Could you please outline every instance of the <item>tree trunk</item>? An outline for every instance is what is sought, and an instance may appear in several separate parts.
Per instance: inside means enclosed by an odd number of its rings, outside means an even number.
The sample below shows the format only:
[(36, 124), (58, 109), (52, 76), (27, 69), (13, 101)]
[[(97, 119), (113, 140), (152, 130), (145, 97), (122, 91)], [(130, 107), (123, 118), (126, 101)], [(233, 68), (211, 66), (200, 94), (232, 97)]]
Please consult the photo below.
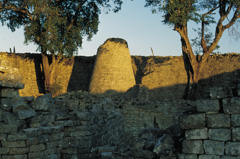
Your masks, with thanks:
[(50, 71), (50, 67), (48, 57), (45, 53), (41, 53), (42, 57), (43, 66), (44, 76), (45, 92), (46, 93), (50, 93), (51, 91), (51, 80)]

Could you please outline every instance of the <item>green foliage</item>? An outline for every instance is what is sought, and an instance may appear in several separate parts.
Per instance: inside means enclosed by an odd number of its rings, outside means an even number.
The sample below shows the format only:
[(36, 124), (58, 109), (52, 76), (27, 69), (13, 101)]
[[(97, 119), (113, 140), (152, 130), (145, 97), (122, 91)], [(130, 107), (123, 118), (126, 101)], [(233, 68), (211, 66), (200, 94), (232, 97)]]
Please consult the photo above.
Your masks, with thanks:
[(153, 7), (153, 13), (155, 13), (159, 11), (164, 13), (163, 18), (164, 16), (164, 18), (163, 22), (170, 25), (185, 25), (187, 21), (192, 20), (198, 23), (200, 15), (197, 13), (196, 0), (146, 0), (146, 5), (144, 6), (149, 7), (149, 6)]
[[(164, 23), (173, 26), (175, 30), (178, 29), (177, 31), (181, 30), (181, 36), (183, 39), (183, 33), (185, 40), (188, 39), (187, 30), (187, 24), (189, 20), (196, 22), (198, 25), (200, 22), (199, 29), (194, 29), (198, 32), (198, 36), (192, 40), (192, 46), (195, 47), (195, 51), (197, 51), (197, 54), (206, 53), (210, 48), (210, 52), (219, 47), (217, 44), (221, 36), (223, 31), (230, 28), (230, 32), (234, 34), (238, 40), (240, 36), (240, 32), (237, 26), (239, 25), (232, 25), (240, 22), (236, 20), (240, 18), (240, 1), (238, 0), (177, 0), (146, 0), (145, 7), (152, 7), (153, 13), (159, 12), (163, 12)], [(211, 32), (207, 29), (213, 26), (211, 25), (215, 25), (215, 32)], [(182, 31), (184, 27), (186, 30)]]
[[(201, 33), (202, 35), (200, 28), (196, 29), (192, 29), (196, 32), (197, 32), (198, 36), (193, 39), (191, 39), (192, 45), (193, 50), (196, 55), (201, 55), (203, 52), (203, 48), (201, 46), (201, 39), (198, 37), (201, 37)], [(213, 42), (213, 37), (214, 37), (212, 32), (208, 31), (210, 30), (206, 28), (205, 31), (205, 40), (208, 46)], [(218, 44), (215, 50), (217, 50), (221, 47)], [(218, 51), (216, 52), (212, 52), (212, 54), (219, 54), (219, 52)]]
[(2, 25), (6, 25), (13, 31), (18, 28), (22, 26), (24, 27), (25, 43), (33, 42), (39, 46), (39, 50), (44, 53), (49, 52), (53, 54), (62, 54), (71, 55), (77, 52), (78, 47), (82, 47), (82, 41), (83, 37), (87, 37), (90, 41), (91, 37), (96, 34), (98, 30), (99, 19), (99, 15), (101, 12), (101, 7), (108, 11), (112, 10), (115, 12), (120, 11), (122, 2), (121, 0), (61, 0), (0, 0), (0, 18)]

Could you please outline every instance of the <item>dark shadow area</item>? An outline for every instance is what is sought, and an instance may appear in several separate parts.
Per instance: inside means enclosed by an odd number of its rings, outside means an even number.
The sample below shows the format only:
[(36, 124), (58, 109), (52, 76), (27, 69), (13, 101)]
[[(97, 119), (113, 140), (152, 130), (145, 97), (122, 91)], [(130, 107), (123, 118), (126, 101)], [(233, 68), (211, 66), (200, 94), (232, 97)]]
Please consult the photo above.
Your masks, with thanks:
[(153, 65), (161, 66), (166, 65), (171, 65), (169, 64), (163, 64), (166, 62), (170, 60), (170, 58), (168, 57), (155, 58), (153, 55), (153, 57), (137, 56), (132, 56), (132, 61), (136, 66), (136, 70), (134, 70), (135, 74), (135, 75), (136, 84), (142, 84), (142, 81), (143, 77), (148, 75), (154, 72), (155, 70)]
[(72, 91), (81, 90), (88, 91), (88, 89), (92, 74), (94, 68), (94, 64), (96, 56), (87, 57), (81, 56), (77, 56), (75, 57), (74, 58), (74, 63), (72, 72), (68, 85), (67, 90), (68, 92)]
[(35, 67), (36, 76), (38, 89), (39, 91), (39, 93), (44, 93), (45, 91), (44, 77), (44, 73), (41, 69), (42, 63), (42, 58), (40, 53), (39, 55), (37, 54), (32, 55), (30, 53), (28, 57), (31, 58), (33, 58)]
[[(231, 88), (233, 92), (232, 91), (233, 96), (237, 96), (237, 93), (235, 93), (235, 90), (240, 82), (240, 69), (237, 70), (232, 72), (228, 72), (216, 75), (205, 79), (201, 79), (198, 84), (197, 97), (197, 99), (210, 99), (210, 88), (213, 87), (226, 87)], [(173, 100), (182, 99), (183, 97), (185, 88), (187, 83), (185, 84), (177, 84), (172, 86), (166, 87), (162, 87), (149, 90), (149, 94), (150, 100)]]

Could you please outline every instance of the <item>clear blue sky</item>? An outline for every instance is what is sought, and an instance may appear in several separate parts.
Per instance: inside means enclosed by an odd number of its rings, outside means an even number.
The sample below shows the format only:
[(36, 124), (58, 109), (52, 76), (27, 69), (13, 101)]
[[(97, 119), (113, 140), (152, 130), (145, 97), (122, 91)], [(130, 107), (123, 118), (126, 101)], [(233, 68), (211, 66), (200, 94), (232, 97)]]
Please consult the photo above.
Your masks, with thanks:
[[(83, 41), (82, 49), (79, 49), (78, 55), (89, 56), (95, 55), (99, 46), (108, 38), (117, 37), (125, 39), (128, 43), (131, 55), (138, 55), (147, 56), (151, 55), (150, 47), (152, 47), (155, 55), (158, 56), (181, 56), (181, 48), (180, 37), (178, 33), (172, 30), (172, 28), (162, 23), (161, 13), (155, 14), (151, 14), (151, 8), (145, 8), (144, 6), (145, 0), (136, 0), (132, 1), (128, 0), (123, 0), (123, 4), (122, 9), (117, 13), (110, 12), (109, 14), (105, 14), (104, 10), (100, 16), (100, 22), (98, 34), (93, 37), (91, 41)], [(12, 33), (10, 29), (5, 26), (0, 26), (0, 52), (9, 51), (9, 48), (13, 48), (15, 46), (17, 52), (23, 53), (28, 52), (35, 53), (37, 47), (32, 44), (24, 45), (24, 39), (23, 30), (19, 29)], [(237, 41), (232, 37), (228, 35), (227, 30), (223, 36), (219, 44), (221, 53), (232, 53), (230, 52), (240, 53), (240, 41)], [(190, 36), (195, 36), (190, 28), (189, 32)]]

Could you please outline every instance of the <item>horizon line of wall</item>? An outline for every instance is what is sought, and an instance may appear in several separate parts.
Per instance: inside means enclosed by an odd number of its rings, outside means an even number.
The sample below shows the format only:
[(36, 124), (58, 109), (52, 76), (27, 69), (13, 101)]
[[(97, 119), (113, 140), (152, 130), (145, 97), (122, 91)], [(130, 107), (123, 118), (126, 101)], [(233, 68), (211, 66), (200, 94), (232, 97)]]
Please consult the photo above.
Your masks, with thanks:
[[(142, 84), (148, 87), (151, 100), (164, 100), (181, 99), (187, 80), (187, 76), (184, 67), (182, 56), (163, 56), (165, 57), (157, 56), (131, 56), (132, 64), (137, 84)], [(220, 86), (230, 86), (235, 87), (240, 81), (240, 54), (223, 54), (218, 55), (209, 56), (207, 65), (202, 69), (204, 70), (201, 74), (200, 86), (199, 87), (200, 97), (204, 98), (208, 98), (209, 87)], [(56, 67), (57, 74), (55, 79), (56, 87), (60, 94), (77, 90), (83, 90), (88, 91), (89, 84), (94, 66), (95, 56), (75, 56), (72, 60), (69, 58), (64, 58)], [(20, 96), (38, 96), (42, 94), (44, 90), (43, 75), (41, 63), (41, 54), (18, 54), (0, 53), (0, 58), (3, 59), (8, 60), (11, 66), (18, 68), (23, 78), (23, 82), (25, 85), (24, 89), (20, 90), (19, 91)]]

